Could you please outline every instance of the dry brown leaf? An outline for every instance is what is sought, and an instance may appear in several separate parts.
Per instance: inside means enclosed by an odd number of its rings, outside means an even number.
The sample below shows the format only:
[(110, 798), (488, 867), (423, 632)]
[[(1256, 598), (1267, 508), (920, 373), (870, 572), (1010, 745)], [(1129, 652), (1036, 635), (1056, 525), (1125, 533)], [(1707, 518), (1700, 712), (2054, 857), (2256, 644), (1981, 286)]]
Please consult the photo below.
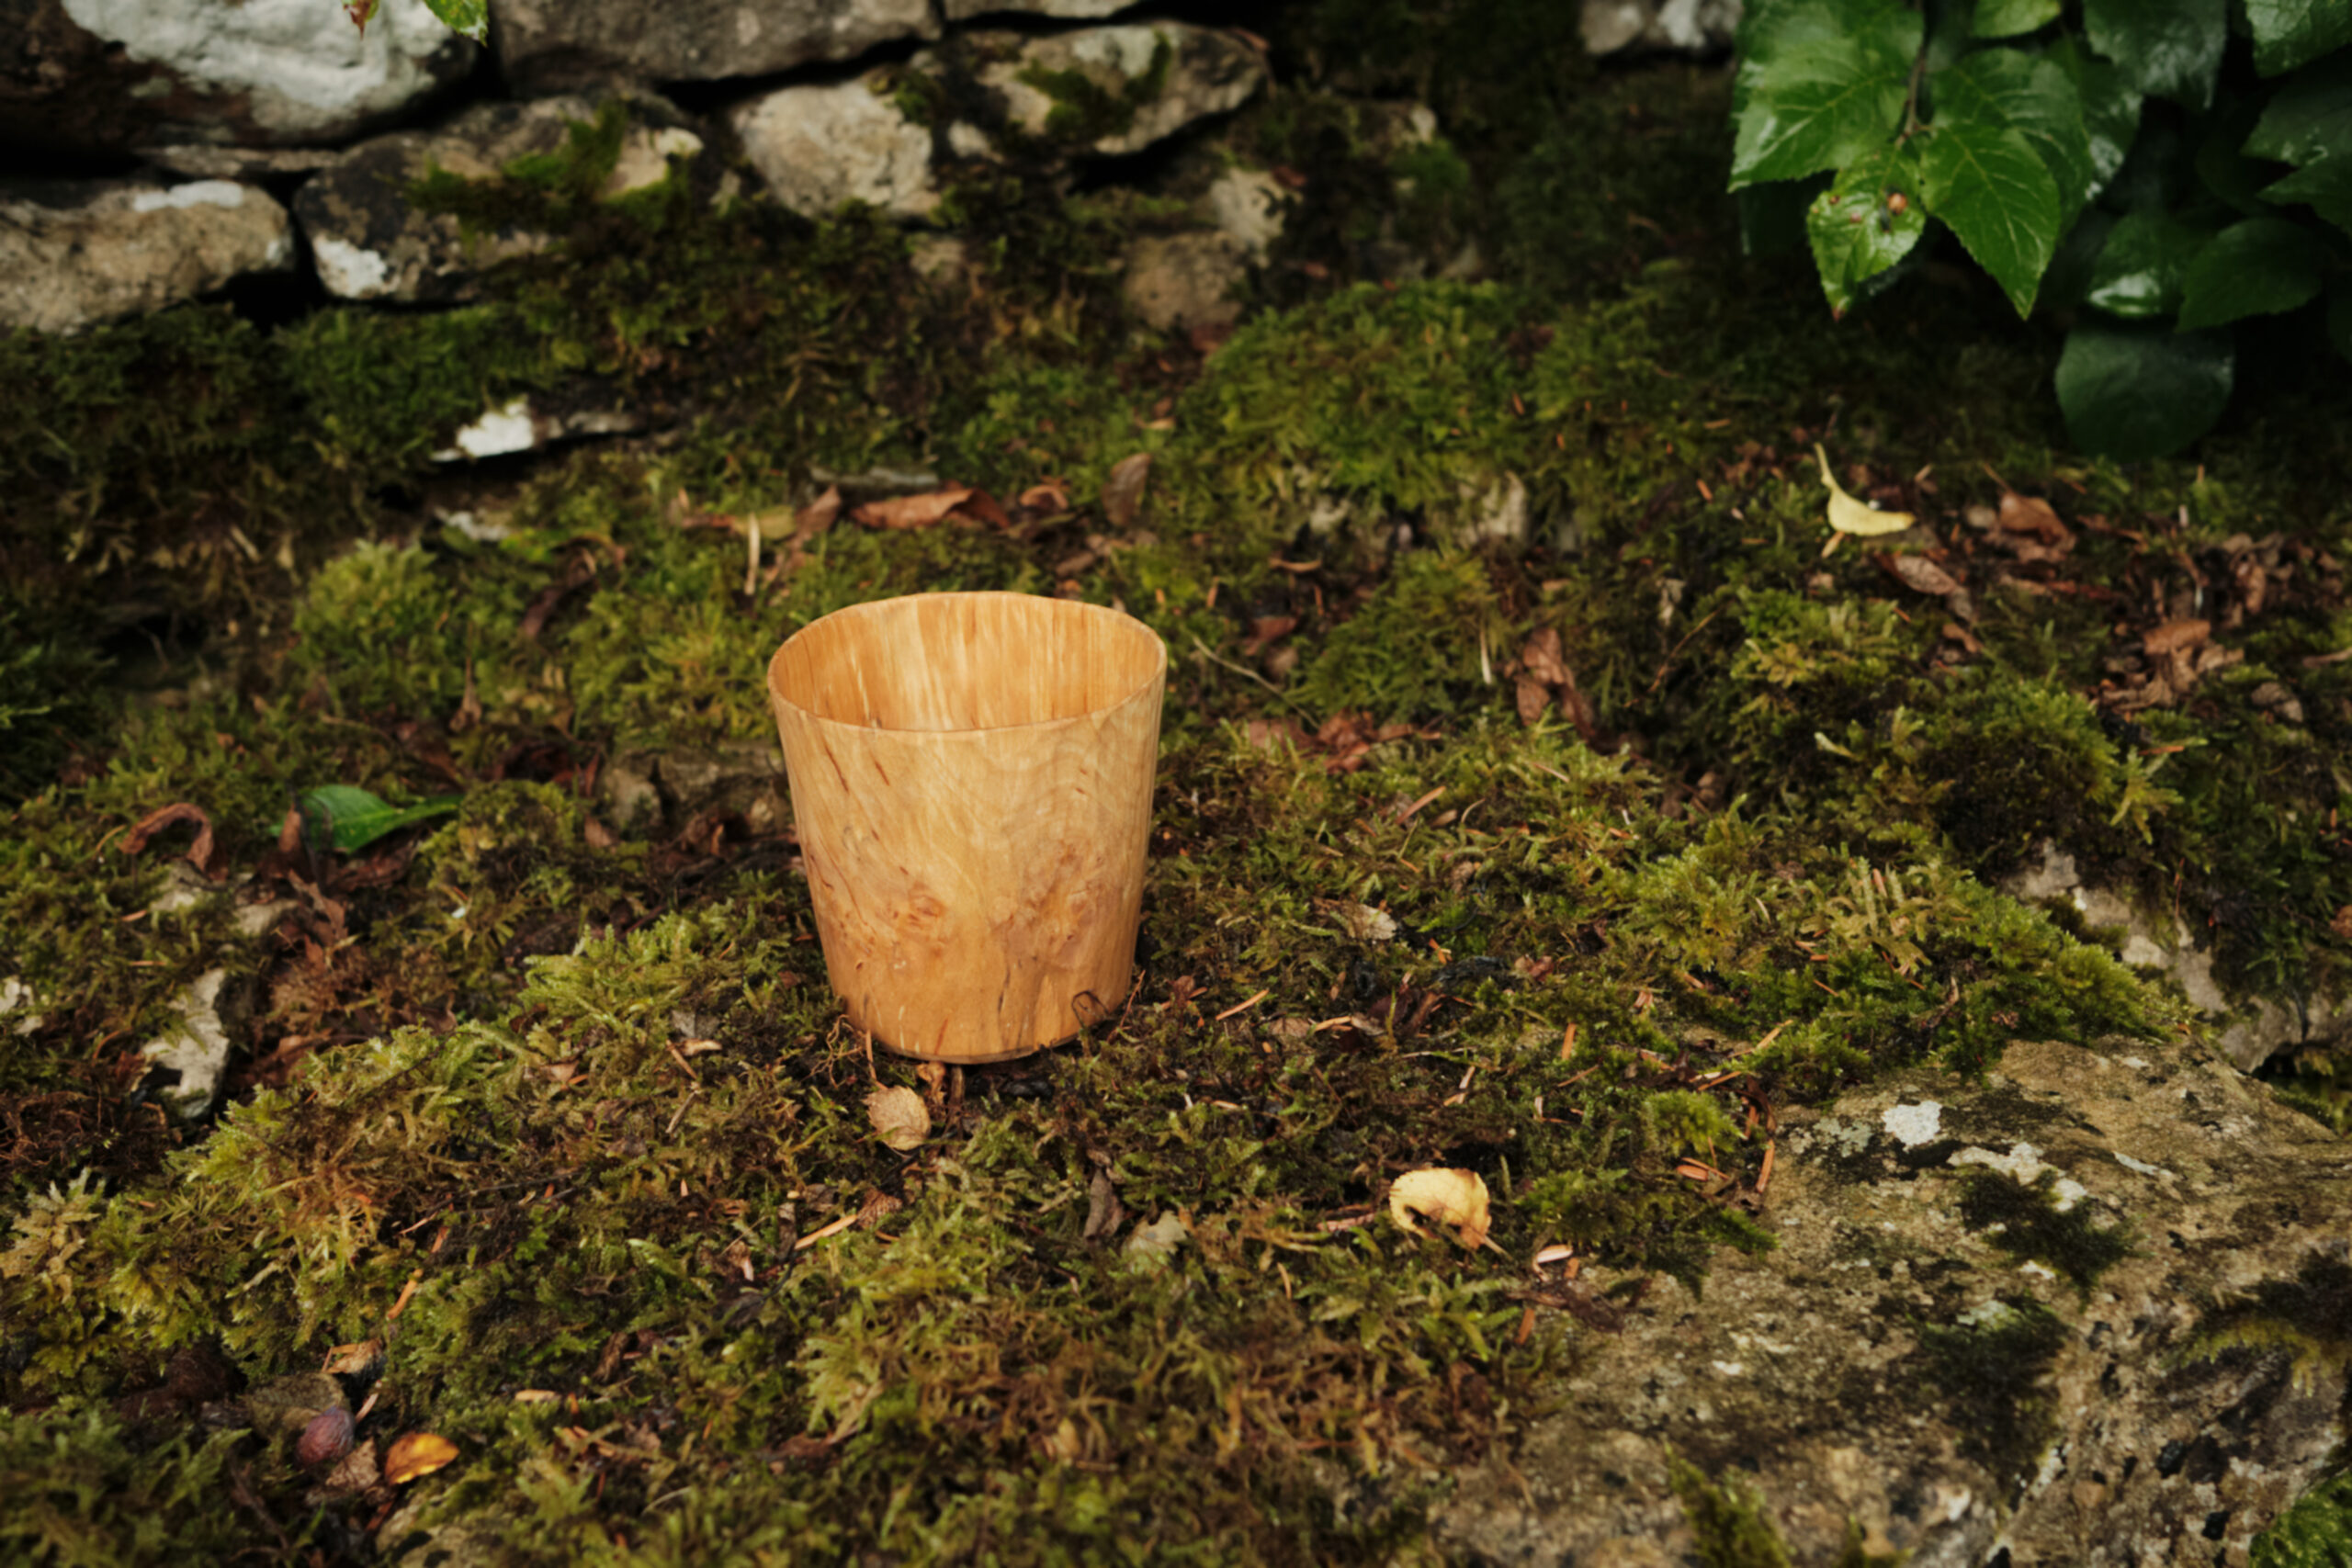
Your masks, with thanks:
[(1523, 723), (1531, 727), (1538, 723), (1551, 703), (1551, 691), (1544, 682), (1532, 674), (1521, 674), (1515, 679), (1514, 699), (1517, 711)]
[(1150, 453), (1140, 452), (1132, 455), (1114, 465), (1104, 481), (1102, 496), (1104, 515), (1113, 526), (1124, 529), (1132, 523), (1139, 508), (1152, 462)]
[(1012, 526), (1012, 520), (1000, 503), (987, 491), (975, 489), (956, 510), (958, 514), (989, 526), (1001, 529)]
[(2338, 908), (2330, 922), (2330, 930), (2340, 938), (2347, 942), (2352, 942), (2352, 904)]
[(1962, 585), (1946, 571), (1927, 557), (1914, 554), (1879, 556), (1876, 560), (1881, 567), (1908, 588), (1919, 592), (1942, 597), (1960, 591)]
[(2143, 650), (2151, 656), (2163, 656), (2177, 650), (2193, 649), (2208, 640), (2211, 630), (2211, 623), (2206, 619), (2184, 618), (2166, 621), (2143, 634)]
[(842, 502), (839, 486), (829, 486), (825, 491), (795, 513), (791, 541), (794, 546), (804, 546), (826, 531), (839, 514)]
[(383, 1361), (383, 1347), (380, 1339), (369, 1338), (361, 1341), (337, 1345), (329, 1351), (321, 1371), (328, 1375), (366, 1376), (374, 1372)]
[(2046, 501), (2005, 491), (1996, 516), (1998, 528), (2007, 533), (2030, 535), (2046, 546), (2070, 547), (2074, 537)]
[(1016, 505), (1025, 511), (1051, 513), (1068, 511), (1069, 503), (1067, 486), (1059, 480), (1049, 480), (1026, 488), (1016, 499)]
[(143, 851), (152, 839), (171, 827), (194, 824), (198, 833), (185, 857), (188, 863), (209, 877), (218, 878), (211, 865), (214, 845), (213, 829), (206, 813), (194, 804), (181, 802), (162, 807), (142, 818), (129, 830), (119, 847), (122, 853), (134, 855)]
[(1373, 942), (1393, 940), (1397, 935), (1398, 926), (1394, 918), (1383, 910), (1360, 903), (1340, 903), (1333, 906), (1333, 912), (1347, 933), (1355, 940)]
[(879, 501), (859, 506), (851, 513), (854, 519), (867, 525), (888, 529), (910, 529), (935, 525), (964, 502), (974, 493), (969, 487), (951, 487), (935, 491)]
[(1572, 684), (1572, 676), (1564, 660), (1560, 634), (1555, 627), (1544, 627), (1531, 636), (1521, 650), (1521, 662), (1529, 675), (1548, 685)]
[(1464, 1247), (1474, 1249), (1486, 1243), (1490, 1225), (1489, 1199), (1486, 1184), (1476, 1173), (1463, 1168), (1419, 1168), (1397, 1178), (1389, 1190), (1390, 1217), (1402, 1228), (1414, 1235), (1422, 1234), (1412, 1217), (1417, 1214), (1452, 1228), (1453, 1238)]
[(910, 1089), (894, 1085), (877, 1089), (866, 1097), (866, 1110), (870, 1123), (886, 1145), (899, 1151), (910, 1150), (920, 1145), (931, 1134), (931, 1120), (922, 1096)]
[(395, 1485), (404, 1484), (447, 1466), (459, 1455), (457, 1446), (448, 1439), (434, 1433), (408, 1433), (394, 1441), (383, 1459), (382, 1471), (385, 1480)]

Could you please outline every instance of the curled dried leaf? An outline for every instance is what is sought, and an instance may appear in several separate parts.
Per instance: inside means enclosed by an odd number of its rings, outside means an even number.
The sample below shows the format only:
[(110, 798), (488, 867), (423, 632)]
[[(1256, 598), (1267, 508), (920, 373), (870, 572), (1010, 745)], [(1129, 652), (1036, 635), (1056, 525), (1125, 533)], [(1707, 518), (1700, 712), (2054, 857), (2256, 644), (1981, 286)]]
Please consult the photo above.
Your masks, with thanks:
[(1876, 557), (1881, 567), (1906, 587), (1919, 592), (1943, 597), (1962, 591), (1962, 584), (1936, 563), (1923, 555), (1903, 554)]
[(1412, 1217), (1417, 1214), (1450, 1228), (1458, 1244), (1473, 1250), (1487, 1242), (1490, 1223), (1488, 1190), (1480, 1176), (1467, 1169), (1433, 1168), (1411, 1171), (1396, 1179), (1389, 1192), (1390, 1215), (1400, 1227), (1414, 1235), (1422, 1234)]
[(213, 865), (214, 830), (205, 811), (193, 804), (183, 802), (164, 807), (142, 818), (130, 829), (119, 845), (122, 853), (134, 855), (141, 852), (154, 836), (174, 826), (192, 824), (198, 831), (185, 857), (190, 864), (209, 877), (217, 877)]
[(877, 1135), (890, 1148), (904, 1151), (918, 1147), (931, 1134), (931, 1119), (922, 1096), (903, 1087), (890, 1086), (877, 1089), (865, 1099), (868, 1118)]
[(876, 501), (858, 507), (851, 513), (855, 520), (867, 525), (888, 529), (910, 529), (936, 525), (974, 494), (969, 487), (951, 487), (935, 491)]
[(458, 1457), (458, 1450), (452, 1441), (436, 1434), (420, 1432), (405, 1434), (392, 1443), (382, 1462), (383, 1478), (394, 1485), (404, 1484), (447, 1466)]
[(1840, 533), (1867, 536), (1899, 532), (1915, 525), (1916, 517), (1910, 513), (1879, 511), (1847, 492), (1832, 474), (1822, 445), (1815, 444), (1823, 479), (1832, 493), (1827, 507), (1827, 519), (1833, 528)]
[(2210, 639), (2211, 629), (2211, 622), (2204, 619), (2185, 618), (2166, 621), (2145, 633), (2143, 640), (2143, 651), (2154, 656), (2161, 656), (2179, 650), (2196, 648)]

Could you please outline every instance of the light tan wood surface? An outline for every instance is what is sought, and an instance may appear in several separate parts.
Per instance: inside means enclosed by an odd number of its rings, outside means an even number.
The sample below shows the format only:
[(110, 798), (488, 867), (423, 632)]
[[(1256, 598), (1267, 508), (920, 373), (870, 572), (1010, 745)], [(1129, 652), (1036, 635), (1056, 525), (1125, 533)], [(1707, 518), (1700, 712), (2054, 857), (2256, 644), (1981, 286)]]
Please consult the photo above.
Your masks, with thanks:
[(1124, 1003), (1139, 916), (1167, 653), (1159, 638), (1132, 616), (1099, 607), (1010, 593), (940, 593), (875, 602), (826, 615), (787, 640), (770, 662), (769, 685), (828, 972), (853, 1023), (899, 1053), (958, 1064), (1006, 1060), (1068, 1038)]

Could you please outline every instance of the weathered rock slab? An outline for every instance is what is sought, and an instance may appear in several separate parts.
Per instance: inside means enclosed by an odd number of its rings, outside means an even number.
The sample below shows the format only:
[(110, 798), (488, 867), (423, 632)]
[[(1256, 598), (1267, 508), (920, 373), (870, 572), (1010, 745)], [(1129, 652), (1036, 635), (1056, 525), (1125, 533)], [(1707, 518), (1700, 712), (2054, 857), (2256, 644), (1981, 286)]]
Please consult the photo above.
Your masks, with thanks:
[(1198, 231), (1141, 238), (1130, 249), (1122, 280), (1123, 295), (1140, 319), (1159, 331), (1229, 326), (1238, 321), (1242, 307), (1234, 293), (1247, 275), (1247, 251), (1221, 231)]
[(249, 275), (288, 270), (295, 256), (287, 209), (258, 186), (206, 179), (168, 186), (128, 182), (91, 182), (0, 188), (0, 326), (65, 334), (115, 318), (163, 309)]
[(2218, 1024), (2217, 1047), (2238, 1067), (2249, 1073), (2278, 1054), (2338, 1041), (2352, 1025), (2352, 1008), (2343, 997), (2316, 994), (2275, 998), (2234, 994), (2215, 977), (2213, 956), (2176, 913), (2150, 909), (2123, 894), (2085, 876), (2072, 855), (2045, 841), (2039, 861), (2003, 881), (2002, 890), (2028, 903), (2060, 900), (2071, 906), (2090, 928), (2120, 932), (2119, 955), (2126, 964), (2161, 972), (2178, 987), (2188, 1001)]
[(1729, 50), (1743, 10), (1741, 0), (1583, 0), (1578, 18), (1580, 34), (1589, 51), (1596, 57), (1628, 51), (1711, 55)]
[(384, 0), (363, 35), (336, 5), (309, 0), (0, 0), (0, 141), (45, 148), (97, 152), (171, 142), (295, 145), (342, 141), (390, 122), (472, 70), (480, 51), (433, 16), (423, 0)]
[(2067, 1568), (2246, 1562), (2250, 1540), (2312, 1482), (2344, 1438), (2347, 1368), (2325, 1348), (2352, 1317), (2352, 1147), (2192, 1045), (2112, 1042), (2099, 1047), (2021, 1043), (1979, 1085), (1931, 1079), (1849, 1095), (1826, 1114), (1788, 1119), (1763, 1220), (1780, 1245), (1760, 1257), (1721, 1256), (1698, 1297), (1662, 1282), (1627, 1314), (1622, 1334), (1596, 1334), (1566, 1386), (1566, 1404), (1465, 1479), (1438, 1523), (1449, 1551), (1494, 1564), (1687, 1560), (1697, 1544), (1668, 1473), (1675, 1459), (1756, 1497), (1798, 1562), (1833, 1561), (1855, 1529), (1871, 1551), (1905, 1551), (1909, 1568)]
[(989, 61), (977, 73), (981, 85), (1001, 95), (1014, 126), (1027, 134), (1072, 143), (1086, 152), (1107, 156), (1136, 152), (1207, 118), (1237, 109), (1263, 85), (1267, 69), (1257, 52), (1230, 34), (1181, 23), (1153, 22), (1093, 28), (1034, 39), (975, 33), (968, 41)]
[(927, 0), (679, 0), (655, 6), (636, 0), (496, 0), (494, 33), (501, 64), (509, 81), (521, 91), (542, 92), (614, 83), (652, 84), (761, 74), (816, 62), (845, 61), (899, 39), (936, 34)]
[[(478, 291), (480, 272), (495, 263), (543, 250), (548, 242), (544, 234), (511, 226), (468, 235), (457, 216), (417, 210), (409, 189), (435, 168), (471, 180), (495, 176), (516, 158), (561, 150), (574, 124), (594, 122), (601, 106), (586, 96), (561, 96), (527, 102), (486, 104), (467, 111), (438, 130), (393, 132), (356, 147), (297, 191), (294, 207), (328, 292), (345, 299), (431, 302), (468, 299)], [(619, 157), (602, 194), (609, 200), (673, 177), (672, 159), (691, 159), (703, 152), (703, 139), (655, 99), (632, 99)]]
[(1023, 13), (1061, 19), (1097, 19), (1109, 17), (1136, 5), (1137, 0), (944, 0), (944, 12), (947, 21), (954, 24), (993, 14)]
[(1001, 163), (1015, 145), (1025, 161), (1052, 169), (1071, 157), (1134, 152), (1244, 103), (1265, 81), (1265, 67), (1253, 51), (1227, 34), (1178, 22), (1091, 28), (1040, 38), (988, 30), (961, 35), (899, 65), (883, 66), (845, 83), (793, 85), (745, 99), (727, 116), (748, 158), (782, 204), (805, 216), (822, 218), (853, 200), (905, 222), (932, 215), (957, 167)]
[(729, 111), (729, 122), (753, 166), (781, 204), (805, 216), (820, 219), (851, 201), (867, 204), (898, 220), (920, 220), (935, 209), (943, 194), (933, 170), (934, 138), (927, 127), (908, 118), (879, 74), (845, 83), (787, 87), (747, 100)]

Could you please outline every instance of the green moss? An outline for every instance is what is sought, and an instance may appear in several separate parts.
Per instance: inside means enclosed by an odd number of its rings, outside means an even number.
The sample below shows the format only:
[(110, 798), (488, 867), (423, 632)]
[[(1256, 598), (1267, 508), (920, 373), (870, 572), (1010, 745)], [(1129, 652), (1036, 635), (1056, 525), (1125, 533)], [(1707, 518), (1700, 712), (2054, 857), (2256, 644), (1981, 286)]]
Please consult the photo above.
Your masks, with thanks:
[(2300, 1384), (2324, 1370), (2339, 1373), (2352, 1364), (2352, 1262), (2316, 1251), (2306, 1257), (2294, 1279), (2265, 1281), (2242, 1295), (2208, 1302), (2194, 1334), (2179, 1354), (2184, 1364), (2205, 1360), (2232, 1350), (2286, 1354), (2292, 1375)]
[(1963, 1223), (2011, 1256), (2052, 1268), (2070, 1280), (2085, 1299), (2100, 1274), (2132, 1253), (2132, 1239), (2127, 1225), (2101, 1225), (2086, 1201), (2063, 1209), (2054, 1191), (2057, 1173), (2046, 1170), (2030, 1187), (2002, 1172), (1975, 1170), (1965, 1173), (1960, 1212)]
[[(227, 1560), (251, 1548), (253, 1524), (222, 1501), (234, 1485), (236, 1436), (184, 1432), (148, 1443), (106, 1412), (84, 1410), (0, 1416), (0, 1550), (21, 1561), (145, 1565)], [(282, 1541), (289, 1552), (307, 1543), (311, 1532), (298, 1522)]]
[(1044, 128), (1047, 138), (1069, 143), (1090, 143), (1123, 135), (1132, 128), (1137, 110), (1158, 100), (1164, 92), (1174, 56), (1173, 46), (1165, 35), (1155, 34), (1153, 54), (1146, 69), (1113, 91), (1081, 69), (1051, 70), (1036, 64), (1024, 68), (1018, 79), (1054, 100)]
[(1789, 1568), (1792, 1561), (1754, 1486), (1729, 1472), (1712, 1483), (1693, 1466), (1677, 1458), (1670, 1461), (1670, 1483), (1694, 1537), (1697, 1559), (1706, 1568)]
[(2054, 1431), (2056, 1401), (2046, 1377), (2069, 1335), (2064, 1323), (2032, 1300), (2001, 1300), (1974, 1310), (1951, 1325), (1919, 1324), (1919, 1359), (1925, 1389), (1944, 1402), (1962, 1438), (1962, 1453), (1986, 1465), (2009, 1487), (2028, 1478)]
[(1466, 706), (1479, 679), (1479, 652), (1498, 619), (1487, 573), (1477, 558), (1418, 552), (1400, 558), (1393, 575), (1360, 612), (1332, 629), (1313, 659), (1301, 668), (1293, 690), (1308, 707), (1320, 715), (1362, 708), (1383, 717), (1414, 718)]
[(2249, 1557), (2254, 1568), (2336, 1568), (2352, 1559), (2352, 1476), (2339, 1475), (2314, 1487), (2254, 1540)]

